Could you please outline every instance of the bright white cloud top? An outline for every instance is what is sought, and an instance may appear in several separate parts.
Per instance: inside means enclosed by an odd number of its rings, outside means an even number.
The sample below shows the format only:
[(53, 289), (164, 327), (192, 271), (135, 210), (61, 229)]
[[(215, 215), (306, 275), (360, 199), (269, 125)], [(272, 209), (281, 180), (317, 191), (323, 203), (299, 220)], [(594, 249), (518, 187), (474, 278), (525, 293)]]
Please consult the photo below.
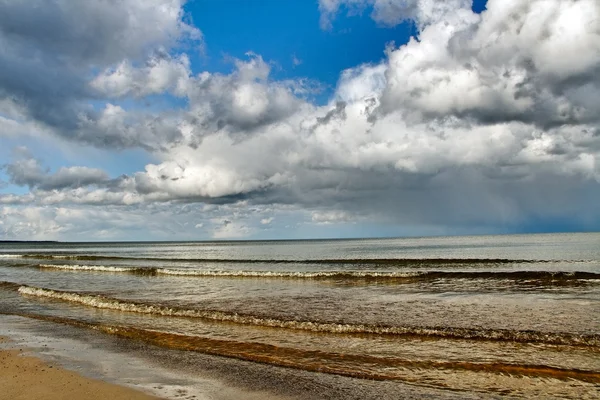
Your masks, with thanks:
[[(501, 232), (555, 229), (600, 229), (600, 3), (595, 0), (489, 0), (483, 14), (473, 13), (469, 1), (320, 0), (321, 27), (328, 30), (346, 11), (363, 13), (386, 27), (413, 20), (419, 33), (404, 45), (387, 44), (383, 60), (341, 71), (337, 85), (326, 105), (309, 100), (318, 87), (312, 79), (275, 79), (272, 73), (277, 64), (249, 51), (246, 58), (233, 60), (233, 72), (194, 71), (191, 60), (209, 42), (186, 16), (181, 0), (139, 0), (70, 2), (61, 0), (28, 2), (0, 0), (0, 144), (13, 155), (3, 162), (4, 186), (0, 193), (0, 238), (37, 239), (181, 239), (388, 235)], [(127, 157), (130, 151), (142, 151), (150, 161), (138, 172), (109, 173), (95, 164), (45, 167), (42, 162), (53, 155), (27, 148), (38, 140), (62, 151)], [(156, 110), (137, 106), (153, 96), (167, 96), (175, 100)]]

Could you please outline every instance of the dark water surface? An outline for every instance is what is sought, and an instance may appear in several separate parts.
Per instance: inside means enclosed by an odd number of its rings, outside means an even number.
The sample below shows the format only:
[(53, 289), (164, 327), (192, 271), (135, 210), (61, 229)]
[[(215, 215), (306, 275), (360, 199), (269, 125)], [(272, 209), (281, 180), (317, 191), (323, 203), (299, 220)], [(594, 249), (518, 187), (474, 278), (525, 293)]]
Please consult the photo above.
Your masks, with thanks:
[(600, 396), (600, 234), (596, 233), (391, 239), (256, 242), (0, 244), (0, 312), (65, 326), (89, 329), (126, 340), (157, 345), (164, 351), (225, 357), (293, 370), (377, 381), (387, 386), (411, 384), (415, 391), (432, 389), (467, 395), (560, 398), (596, 398)]

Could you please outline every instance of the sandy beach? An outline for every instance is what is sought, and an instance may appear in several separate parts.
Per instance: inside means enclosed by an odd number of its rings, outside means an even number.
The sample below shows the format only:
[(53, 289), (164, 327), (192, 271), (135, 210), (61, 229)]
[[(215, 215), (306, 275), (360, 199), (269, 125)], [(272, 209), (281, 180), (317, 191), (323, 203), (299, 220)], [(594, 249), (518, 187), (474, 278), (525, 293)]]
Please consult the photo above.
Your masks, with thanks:
[(9, 350), (0, 350), (0, 392), (4, 398), (16, 400), (42, 399), (46, 400), (79, 399), (108, 399), (119, 400), (124, 399), (145, 400), (158, 399), (158, 398), (132, 389), (97, 380), (84, 377), (74, 372), (47, 363), (33, 356), (25, 355), (23, 349), (13, 349)]

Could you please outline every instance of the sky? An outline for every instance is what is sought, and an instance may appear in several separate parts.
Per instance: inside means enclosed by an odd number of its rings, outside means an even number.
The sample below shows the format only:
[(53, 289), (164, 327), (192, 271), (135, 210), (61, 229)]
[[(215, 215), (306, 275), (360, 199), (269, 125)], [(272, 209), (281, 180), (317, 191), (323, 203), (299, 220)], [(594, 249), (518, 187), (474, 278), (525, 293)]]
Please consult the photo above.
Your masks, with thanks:
[(30, 0), (0, 0), (0, 239), (88, 241), (143, 240), (286, 239), (490, 234), (600, 230), (600, 3), (596, 0), (306, 0), (186, 0)]

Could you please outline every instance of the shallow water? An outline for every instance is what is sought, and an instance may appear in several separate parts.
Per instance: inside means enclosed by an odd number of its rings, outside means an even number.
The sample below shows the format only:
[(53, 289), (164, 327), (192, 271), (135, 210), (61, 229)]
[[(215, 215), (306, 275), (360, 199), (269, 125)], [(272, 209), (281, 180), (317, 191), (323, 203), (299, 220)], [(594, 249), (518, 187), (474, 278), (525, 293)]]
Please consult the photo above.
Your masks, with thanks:
[(472, 394), (567, 398), (593, 398), (600, 395), (600, 233), (350, 240), (260, 242), (0, 244), (0, 312), (97, 331), (128, 340), (143, 341), (173, 351), (195, 352), (320, 373), (395, 382)]

